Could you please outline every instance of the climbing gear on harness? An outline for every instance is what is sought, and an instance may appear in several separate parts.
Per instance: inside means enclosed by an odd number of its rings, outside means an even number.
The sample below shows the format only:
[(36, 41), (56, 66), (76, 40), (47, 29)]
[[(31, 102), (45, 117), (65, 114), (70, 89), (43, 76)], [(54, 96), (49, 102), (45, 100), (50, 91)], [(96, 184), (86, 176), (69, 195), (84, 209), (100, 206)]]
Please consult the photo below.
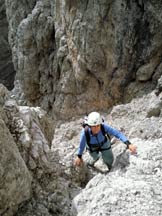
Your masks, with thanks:
[(105, 145), (103, 144), (107, 142), (107, 140), (110, 140), (110, 135), (107, 133), (106, 132), (103, 124), (101, 124), (101, 131), (104, 137), (105, 137), (104, 141), (101, 142), (97, 144), (91, 144), (90, 141), (90, 136), (88, 128), (90, 127), (86, 126), (84, 130), (85, 130), (85, 134), (87, 143), (88, 149), (90, 152), (98, 152), (106, 150), (109, 150), (111, 148), (111, 144), (110, 146), (106, 148), (102, 148), (103, 145)]

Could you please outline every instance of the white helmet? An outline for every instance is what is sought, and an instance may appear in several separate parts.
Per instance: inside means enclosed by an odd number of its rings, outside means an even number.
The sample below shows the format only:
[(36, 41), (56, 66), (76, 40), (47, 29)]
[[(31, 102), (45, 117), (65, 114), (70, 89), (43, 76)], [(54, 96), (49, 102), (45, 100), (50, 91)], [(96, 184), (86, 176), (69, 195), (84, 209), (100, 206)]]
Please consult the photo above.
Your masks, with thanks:
[(97, 112), (91, 112), (88, 116), (88, 120), (87, 121), (89, 126), (93, 126), (100, 125), (102, 123), (102, 119), (99, 113)]

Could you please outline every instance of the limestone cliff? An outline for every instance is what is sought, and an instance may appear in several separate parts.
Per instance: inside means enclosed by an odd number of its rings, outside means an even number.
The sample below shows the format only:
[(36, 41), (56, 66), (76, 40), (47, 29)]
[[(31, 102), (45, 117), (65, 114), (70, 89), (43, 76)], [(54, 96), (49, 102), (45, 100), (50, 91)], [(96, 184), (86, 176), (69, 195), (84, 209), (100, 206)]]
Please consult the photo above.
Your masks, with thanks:
[[(1, 56), (0, 69), (1, 79), (11, 86), (13, 85), (13, 72), (10, 81), (5, 76), (12, 71), (11, 53), (17, 80), (13, 91), (9, 93), (4, 86), (0, 86), (0, 200), (0, 215), (7, 216), (27, 216), (31, 215), (62, 216), (91, 215), (96, 216), (110, 214), (116, 216), (134, 215), (161, 216), (162, 176), (161, 156), (162, 122), (162, 60), (162, 39), (161, 17), (162, 4), (160, 0), (136, 0), (132, 1), (122, 0), (29, 0), (4, 0), (0, 0), (1, 20), (0, 28), (5, 35), (1, 34)], [(78, 145), (81, 127), (80, 119), (76, 116), (94, 110), (100, 110), (108, 123), (118, 129), (123, 131), (137, 147), (137, 155), (132, 155), (126, 150), (126, 146), (119, 142), (113, 146), (114, 160), (112, 172), (106, 173), (101, 159), (95, 165), (100, 168), (100, 172), (89, 169), (85, 166), (78, 168), (74, 167), (73, 162)], [(83, 157), (85, 162), (88, 156), (86, 151)], [(113, 108), (109, 115), (108, 108)], [(117, 103), (127, 103), (116, 106)], [(9, 51), (8, 41), (11, 47)], [(24, 91), (20, 91), (22, 86)]]
[(155, 87), (157, 80), (161, 74), (162, 65), (161, 61), (162, 51), (162, 30), (161, 26), (162, 22), (161, 15), (162, 5), (161, 1), (148, 0), (150, 1), (104, 0), (97, 1), (61, 0), (55, 0), (39, 1), (33, 0), (29, 2), (17, 0), (6, 0), (6, 8), (9, 27), (9, 40), (12, 51), (13, 61), (17, 76), (22, 82), (26, 97), (33, 104), (41, 105), (44, 109), (52, 112), (53, 116), (58, 118), (67, 119), (77, 114), (81, 114), (94, 109), (99, 110), (106, 110), (114, 104), (127, 101), (136, 95), (141, 95), (149, 91)]

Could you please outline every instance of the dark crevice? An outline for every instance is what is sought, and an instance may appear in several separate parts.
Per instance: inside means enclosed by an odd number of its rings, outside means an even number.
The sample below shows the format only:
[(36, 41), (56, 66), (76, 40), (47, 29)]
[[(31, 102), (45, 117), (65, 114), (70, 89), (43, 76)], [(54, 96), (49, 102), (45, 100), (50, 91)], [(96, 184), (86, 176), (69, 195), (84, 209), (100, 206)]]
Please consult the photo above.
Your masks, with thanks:
[(144, 9), (144, 4), (142, 0), (141, 1), (137, 0), (135, 1), (137, 4), (138, 8), (140, 8), (141, 12), (145, 13), (144, 12), (145, 10)]
[(103, 80), (99, 79), (97, 79), (98, 83), (100, 87), (103, 87), (104, 84)]
[(86, 0), (85, 5), (85, 12), (87, 10), (89, 2), (89, 0)]
[(116, 73), (118, 69), (118, 67), (116, 67), (112, 70), (111, 75), (111, 79), (113, 79), (114, 78)]
[(86, 72), (88, 73), (86, 74), (94, 78), (94, 80), (95, 78), (100, 88), (102, 88), (104, 84), (104, 81), (98, 77), (97, 76), (96, 77), (94, 73), (87, 69)]
[[(151, 78), (153, 77), (157, 70), (160, 65), (161, 63), (162, 65), (162, 61), (159, 61), (159, 62), (155, 67), (153, 72)], [(161, 54), (160, 59), (162, 59), (162, 55)], [(162, 71), (161, 74), (162, 76)], [(159, 78), (160, 78), (160, 77), (159, 76)]]

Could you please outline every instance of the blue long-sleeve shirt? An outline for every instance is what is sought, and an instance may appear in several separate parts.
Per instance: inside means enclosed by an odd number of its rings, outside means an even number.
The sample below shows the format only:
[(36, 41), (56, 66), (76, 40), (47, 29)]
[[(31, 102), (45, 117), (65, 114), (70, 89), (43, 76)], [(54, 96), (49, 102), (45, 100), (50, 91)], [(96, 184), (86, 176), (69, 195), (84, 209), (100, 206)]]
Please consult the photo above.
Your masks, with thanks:
[[(103, 123), (104, 130), (105, 128), (105, 133), (109, 133), (107, 134), (114, 136), (120, 140), (124, 143), (126, 143), (130, 144), (130, 143), (127, 137), (122, 133), (116, 129), (109, 126), (110, 125), (104, 124)], [(91, 145), (95, 144), (95, 145), (104, 141), (105, 140), (105, 136), (103, 134), (101, 130), (97, 133), (98, 134), (93, 135), (91, 130), (89, 127), (88, 130), (90, 137), (90, 141)], [(86, 145), (87, 144), (85, 132), (85, 131), (84, 127), (81, 132), (80, 139), (80, 143), (77, 154), (81, 156), (82, 155)]]

